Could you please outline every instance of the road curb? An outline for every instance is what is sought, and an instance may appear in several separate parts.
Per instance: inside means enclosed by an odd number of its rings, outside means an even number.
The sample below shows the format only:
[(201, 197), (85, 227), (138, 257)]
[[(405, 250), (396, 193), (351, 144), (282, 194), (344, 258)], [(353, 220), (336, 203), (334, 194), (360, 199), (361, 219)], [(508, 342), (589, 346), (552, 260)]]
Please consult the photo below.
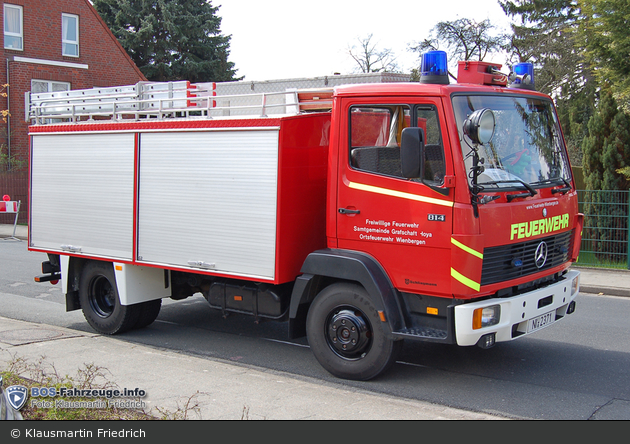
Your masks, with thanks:
[(580, 285), (580, 293), (595, 295), (603, 295), (625, 297), (630, 297), (630, 289), (612, 287), (598, 286)]

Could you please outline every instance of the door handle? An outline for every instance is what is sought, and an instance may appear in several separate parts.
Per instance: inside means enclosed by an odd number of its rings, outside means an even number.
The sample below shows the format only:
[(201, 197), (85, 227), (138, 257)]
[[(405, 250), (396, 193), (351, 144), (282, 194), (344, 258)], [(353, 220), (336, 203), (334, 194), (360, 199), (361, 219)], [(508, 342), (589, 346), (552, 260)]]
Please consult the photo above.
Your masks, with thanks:
[(345, 208), (339, 208), (338, 211), (341, 214), (360, 214), (360, 210), (353, 210)]

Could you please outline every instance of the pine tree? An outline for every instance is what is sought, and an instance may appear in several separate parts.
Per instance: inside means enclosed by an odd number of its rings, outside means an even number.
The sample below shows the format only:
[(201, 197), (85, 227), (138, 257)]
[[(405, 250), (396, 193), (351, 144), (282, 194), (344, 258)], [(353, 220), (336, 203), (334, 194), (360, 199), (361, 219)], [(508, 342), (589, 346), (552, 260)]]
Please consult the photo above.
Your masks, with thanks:
[(217, 15), (218, 7), (213, 7), (210, 1), (204, 0), (94, 0), (93, 5), (141, 71), (151, 81), (189, 80), (194, 82), (235, 80), (234, 64), (228, 61), (230, 37), (222, 35), (220, 30), (221, 18)]
[(630, 5), (627, 0), (579, 0), (578, 4), (581, 8), (582, 19), (580, 23), (578, 35), (585, 50), (586, 57), (600, 83), (609, 85), (617, 101), (628, 111), (630, 106)]
[(588, 134), (588, 122), (595, 109), (595, 103), (598, 95), (596, 82), (590, 80), (581, 91), (570, 93), (571, 88), (567, 87), (563, 88), (561, 93), (556, 97), (556, 101), (558, 116), (564, 135), (565, 140), (571, 161), (573, 166), (582, 166), (584, 161), (584, 157), (581, 144)]
[(588, 121), (588, 134), (583, 143), (584, 161), (583, 168), (586, 190), (584, 198), (585, 203), (586, 225), (584, 229), (584, 237), (592, 242), (590, 249), (595, 252), (598, 258), (605, 261), (616, 261), (626, 253), (627, 237), (627, 215), (624, 205), (627, 194), (614, 193), (615, 190), (628, 190), (630, 181), (623, 173), (630, 165), (630, 120), (626, 114), (619, 109), (611, 91), (607, 90), (602, 92), (598, 110)]
[(608, 96), (606, 94), (600, 104), (600, 111), (591, 116), (587, 124), (588, 134), (584, 139), (582, 145), (582, 149), (584, 157), (583, 164), (583, 172), (586, 190), (601, 190), (603, 178), (603, 163), (601, 158), (603, 150), (603, 142), (608, 135), (606, 129), (607, 125), (604, 119), (605, 110), (608, 109), (604, 104), (608, 103)]
[(581, 142), (586, 135), (588, 121), (594, 110), (594, 106), (597, 96), (597, 86), (576, 35), (581, 17), (579, 8), (574, 0), (498, 0), (507, 16), (517, 20), (512, 24), (513, 35), (509, 46), (517, 62), (529, 62), (534, 63), (536, 90), (552, 95), (555, 99), (572, 163), (579, 166), (582, 162)]
[(602, 95), (598, 110), (590, 119), (588, 123), (588, 134), (585, 138), (582, 145), (584, 156), (583, 170), (586, 188), (590, 190), (621, 190), (628, 189), (630, 185), (625, 176), (617, 171), (630, 165), (630, 120), (627, 114), (619, 109), (611, 91), (606, 89)]
[(630, 187), (630, 183), (623, 174), (618, 171), (630, 166), (630, 120), (627, 114), (623, 111), (619, 110), (611, 122), (611, 135), (604, 147), (603, 156), (604, 175), (603, 180), (603, 189), (608, 190), (628, 190)]
[(571, 88), (582, 83), (583, 79), (588, 79), (588, 75), (583, 71), (585, 67), (583, 57), (580, 51), (576, 50), (574, 31), (578, 25), (579, 11), (573, 0), (499, 0), (500, 5), (509, 17), (520, 19), (511, 24), (513, 35), (510, 46), (514, 56), (518, 58), (518, 62), (534, 62), (536, 70), (536, 86), (539, 91), (549, 94), (558, 94), (563, 86)]

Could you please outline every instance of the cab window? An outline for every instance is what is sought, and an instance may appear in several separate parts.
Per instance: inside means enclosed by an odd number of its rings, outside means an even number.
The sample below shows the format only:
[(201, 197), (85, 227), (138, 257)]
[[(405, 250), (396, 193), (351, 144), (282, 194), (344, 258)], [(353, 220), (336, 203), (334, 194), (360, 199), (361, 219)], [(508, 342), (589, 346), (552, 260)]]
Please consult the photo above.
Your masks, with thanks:
[(445, 174), (444, 153), (437, 111), (434, 106), (419, 105), (414, 108), (412, 117), (412, 108), (406, 105), (353, 106), (350, 111), (350, 163), (352, 167), (359, 170), (389, 176), (403, 178), (400, 157), (400, 142), (403, 129), (410, 126), (416, 126), (422, 128), (425, 136), (425, 169), (421, 177), (414, 180), (437, 186), (441, 185)]
[(350, 115), (350, 160), (352, 167), (361, 170), (391, 176), (402, 177), (400, 162), (400, 139), (403, 128), (410, 126), (410, 109), (407, 105), (402, 106), (356, 106), (351, 108)]
[(442, 185), (445, 174), (445, 159), (440, 127), (437, 111), (434, 106), (417, 106), (415, 112), (417, 119), (417, 126), (423, 129), (425, 137), (424, 143), (425, 157), (425, 166), (423, 176), (424, 182), (434, 185)]

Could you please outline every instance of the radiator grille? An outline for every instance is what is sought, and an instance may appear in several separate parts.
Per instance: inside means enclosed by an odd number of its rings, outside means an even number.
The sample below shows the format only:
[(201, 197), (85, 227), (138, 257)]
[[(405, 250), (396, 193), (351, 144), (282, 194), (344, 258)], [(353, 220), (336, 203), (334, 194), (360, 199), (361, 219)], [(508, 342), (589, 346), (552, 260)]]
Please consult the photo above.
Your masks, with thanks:
[[(573, 237), (573, 231), (569, 231), (560, 234), (521, 243), (494, 247), (484, 249), (481, 285), (487, 285), (518, 278), (539, 272), (560, 265), (569, 259), (569, 253), (572, 249)], [(536, 251), (543, 240), (547, 245), (547, 259), (544, 265), (539, 268), (536, 264)]]

